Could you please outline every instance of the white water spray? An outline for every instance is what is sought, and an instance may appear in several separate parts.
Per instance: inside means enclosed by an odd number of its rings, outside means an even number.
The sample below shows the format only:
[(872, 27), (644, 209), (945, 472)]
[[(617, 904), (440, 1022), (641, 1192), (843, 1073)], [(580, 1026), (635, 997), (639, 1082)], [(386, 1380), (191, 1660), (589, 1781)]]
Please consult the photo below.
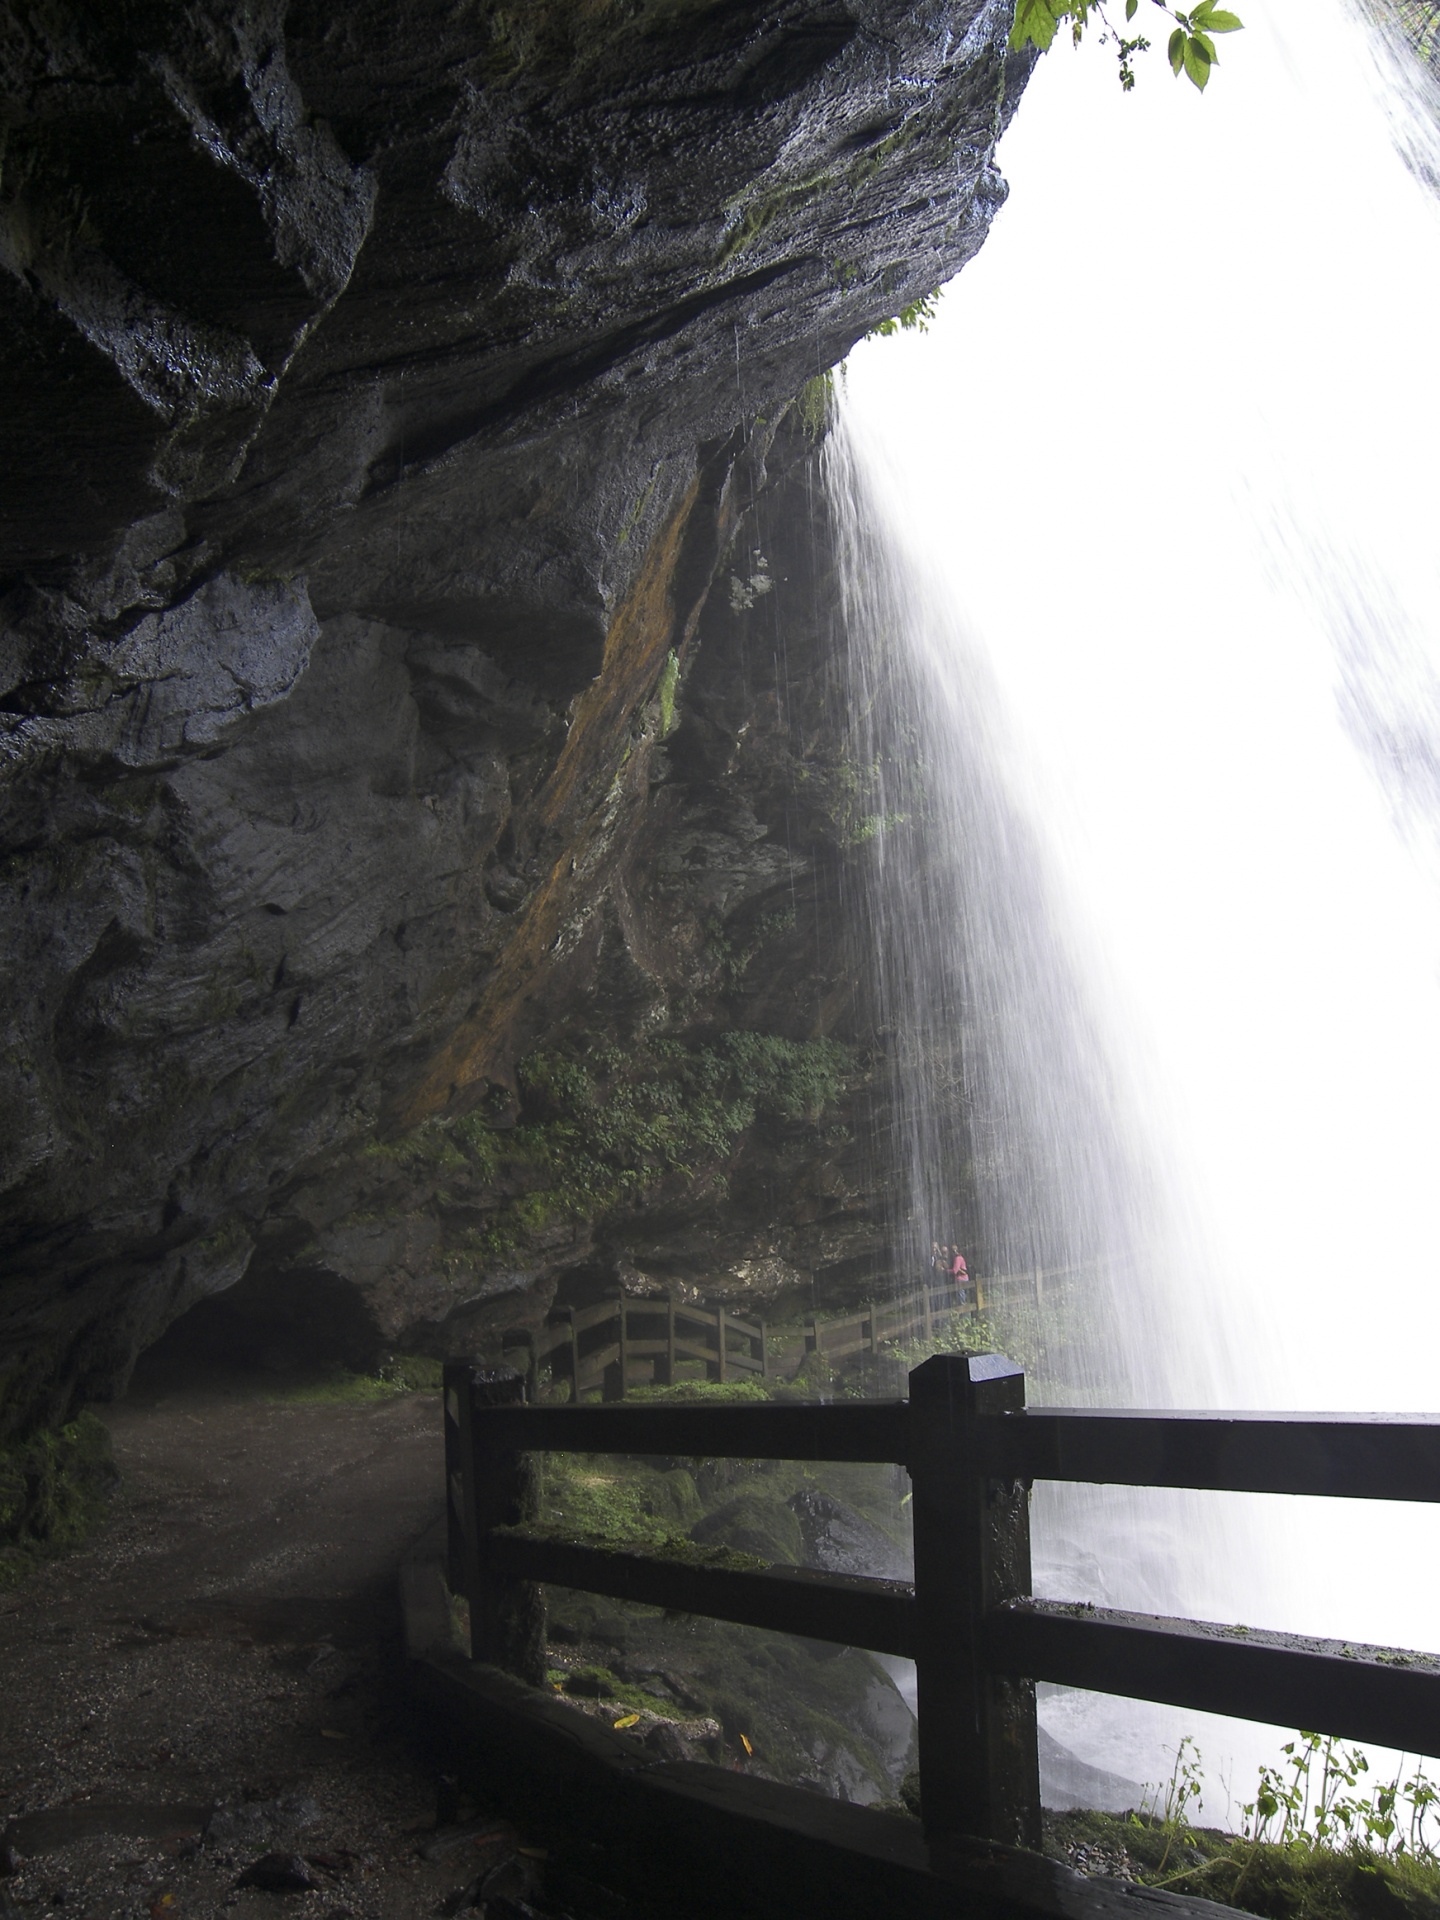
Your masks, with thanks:
[[(1304, 1408), (1433, 1409), (1440, 1309), (1440, 644), (1440, 388), (1427, 369), (1428, 320), (1440, 307), (1440, 122), (1422, 74), (1329, 0), (1265, 0), (1202, 100), (1151, 59), (1133, 96), (1120, 95), (1108, 49), (1043, 60), (1001, 154), (1013, 197), (928, 335), (875, 342), (853, 356), (844, 403), (850, 456), (909, 568), (904, 589), (885, 589), (876, 555), (862, 555), (854, 590), (924, 696), (925, 754), (948, 754), (939, 794), (906, 786), (878, 809), (899, 896), (883, 928), (893, 993), (915, 1006), (949, 914), (954, 947), (902, 1065), (916, 1092), (955, 1076), (942, 1033), (965, 1039), (968, 1139), (913, 1119), (914, 1238), (939, 1230), (945, 1189), (968, 1150), (997, 1260), (1098, 1259), (1095, 1314), (1052, 1362), (1053, 1397)], [(1129, 1501), (1067, 1507), (1110, 1601), (1432, 1649), (1440, 1645), (1440, 1529), (1431, 1510), (1202, 1497), (1180, 1509)], [(1155, 1778), (1141, 1724), (1096, 1718), (1088, 1757)], [(952, 836), (944, 857), (907, 854), (906, 810)], [(1082, 1545), (1053, 1538), (1054, 1579), (1083, 1577)], [(871, 661), (860, 709), (883, 725), (887, 678)]]

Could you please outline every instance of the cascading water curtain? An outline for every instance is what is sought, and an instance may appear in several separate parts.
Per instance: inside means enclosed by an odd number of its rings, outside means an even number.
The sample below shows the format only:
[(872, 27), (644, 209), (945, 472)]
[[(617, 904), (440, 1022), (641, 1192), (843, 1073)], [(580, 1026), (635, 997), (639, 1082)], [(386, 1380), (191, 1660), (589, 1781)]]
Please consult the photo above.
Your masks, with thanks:
[[(984, 1326), (994, 1344), (1025, 1363), (1031, 1404), (1215, 1405), (1222, 1391), (1214, 1349), (1176, 1338), (1175, 1301), (1204, 1278), (1193, 1221), (1181, 1219), (1174, 1169), (1163, 1166), (1097, 956), (1086, 949), (1023, 795), (1024, 771), (1007, 744), (996, 688), (943, 586), (898, 539), (879, 461), (844, 422), (842, 415), (827, 444), (827, 492), (841, 577), (849, 750), (873, 846), (864, 903), (868, 952), (891, 1079), (888, 1141), (878, 1144), (897, 1174), (897, 1267), (921, 1268), (932, 1241), (960, 1240), (994, 1300)], [(1202, 1500), (1184, 1494), (1051, 1487), (1038, 1490), (1034, 1513), (1037, 1590), (1056, 1598), (1234, 1618), (1233, 1598), (1212, 1576), (1250, 1531), (1243, 1521), (1222, 1541)], [(1042, 1688), (1042, 1782), (1048, 1805), (1134, 1806), (1146, 1782), (1160, 1778), (1188, 1723), (1170, 1710)], [(1049, 1278), (1036, 1296), (1023, 1283), (1037, 1272)], [(1248, 1744), (1227, 1730), (1225, 1752)]]
[[(900, 1271), (922, 1272), (932, 1244), (959, 1242), (992, 1294), (992, 1319), (1025, 1348), (1034, 1398), (1157, 1405), (1213, 1401), (1215, 1382), (1181, 1365), (1156, 1311), (1167, 1291), (1148, 1282), (1154, 1261), (1178, 1257), (1170, 1197), (1139, 1126), (1122, 1044), (1103, 1019), (1094, 955), (1081, 955), (1056, 874), (1014, 788), (1017, 777), (993, 683), (940, 584), (893, 538), (886, 504), (843, 414), (827, 443), (827, 493), (836, 521), (844, 616), (849, 750), (874, 845), (864, 912), (892, 1084), (890, 1160), (901, 1176), (894, 1228)], [(1033, 1278), (1040, 1274), (1040, 1314), (1035, 1324)]]
[[(830, 467), (845, 519), (856, 763), (873, 781), (879, 876), (870, 928), (893, 1040), (908, 1261), (952, 1225), (994, 1271), (1097, 1263), (1078, 1310), (1059, 1300), (1035, 1355), (1047, 1399), (1290, 1408), (1434, 1409), (1440, 1315), (1440, 569), (1440, 398), (1424, 344), (1440, 298), (1440, 103), (1434, 74), (1389, 37), (1398, 26), (1428, 51), (1422, 9), (1390, 0), (1272, 0), (1248, 10), (1203, 98), (1155, 64), (1122, 96), (1104, 46), (1047, 55), (1001, 148), (1013, 197), (927, 337), (880, 340), (855, 354)], [(1404, 1646), (1440, 1646), (1433, 1593), (1440, 1538), (1432, 1511), (1221, 1496), (1037, 1503), (1050, 1592)], [(1134, 1777), (1156, 1777), (1133, 1720), (1120, 1710), (1084, 1753)], [(1255, 1745), (1235, 1736), (1237, 1800), (1252, 1788)]]

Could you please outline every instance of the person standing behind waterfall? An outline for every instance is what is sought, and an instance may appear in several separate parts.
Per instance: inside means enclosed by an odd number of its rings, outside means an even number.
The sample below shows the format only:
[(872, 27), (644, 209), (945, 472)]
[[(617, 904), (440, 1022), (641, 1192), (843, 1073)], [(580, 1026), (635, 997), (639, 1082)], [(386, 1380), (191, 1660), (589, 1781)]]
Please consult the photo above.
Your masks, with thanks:
[(952, 1283), (956, 1291), (963, 1292), (969, 1289), (969, 1277), (967, 1264), (958, 1246), (952, 1249), (953, 1255), (950, 1265)]

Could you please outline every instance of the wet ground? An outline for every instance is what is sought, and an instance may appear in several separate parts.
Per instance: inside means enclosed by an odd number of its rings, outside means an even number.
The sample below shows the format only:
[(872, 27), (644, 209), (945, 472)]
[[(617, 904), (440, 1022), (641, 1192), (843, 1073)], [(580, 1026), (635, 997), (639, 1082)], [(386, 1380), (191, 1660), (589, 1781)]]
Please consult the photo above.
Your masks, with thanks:
[(436, 1834), (438, 1757), (408, 1718), (399, 1690), (397, 1568), (406, 1547), (441, 1511), (442, 1453), (439, 1393), (402, 1394), (361, 1405), (288, 1398), (263, 1382), (211, 1381), (205, 1385), (155, 1382), (106, 1414), (123, 1479), (110, 1521), (84, 1549), (42, 1566), (21, 1588), (0, 1594), (0, 1910), (0, 1914), (100, 1920), (177, 1920), (284, 1913), (336, 1920), (399, 1920), (427, 1914), (508, 1860), (493, 1895), (523, 1902), (538, 1867), (522, 1838), (492, 1819)]

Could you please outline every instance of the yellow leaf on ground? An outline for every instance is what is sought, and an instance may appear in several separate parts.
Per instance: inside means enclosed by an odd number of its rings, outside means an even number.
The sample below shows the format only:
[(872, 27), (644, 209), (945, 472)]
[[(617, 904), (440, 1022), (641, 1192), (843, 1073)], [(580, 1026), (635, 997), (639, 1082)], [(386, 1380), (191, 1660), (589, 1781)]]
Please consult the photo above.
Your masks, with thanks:
[(640, 1716), (638, 1712), (631, 1712), (616, 1720), (613, 1724), (614, 1730), (623, 1730), (638, 1724)]
[(753, 1747), (748, 1737), (741, 1733), (740, 1738), (745, 1750), (747, 1756), (753, 1756)]

